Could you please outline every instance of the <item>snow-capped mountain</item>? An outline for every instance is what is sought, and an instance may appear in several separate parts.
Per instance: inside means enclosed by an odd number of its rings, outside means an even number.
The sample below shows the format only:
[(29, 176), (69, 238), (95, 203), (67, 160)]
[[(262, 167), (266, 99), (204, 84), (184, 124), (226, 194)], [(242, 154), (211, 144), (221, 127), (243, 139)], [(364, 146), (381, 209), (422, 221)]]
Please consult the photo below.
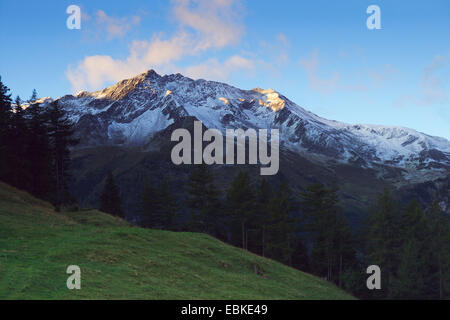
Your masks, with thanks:
[(302, 108), (281, 94), (271, 89), (242, 90), (223, 83), (201, 80), (193, 80), (178, 74), (161, 76), (151, 70), (132, 78), (122, 81), (106, 89), (95, 92), (80, 92), (75, 95), (67, 95), (58, 100), (68, 113), (71, 119), (76, 122), (82, 146), (103, 145), (144, 145), (149, 142), (154, 134), (166, 128), (178, 120), (188, 116), (196, 117), (208, 128), (216, 128), (224, 132), (228, 128), (280, 129), (280, 140), (283, 147), (306, 156), (325, 161), (334, 160), (353, 163), (363, 167), (385, 165), (403, 168), (405, 172), (414, 171), (431, 171), (437, 174), (448, 174), (450, 166), (450, 142), (446, 139), (427, 135), (408, 128), (387, 126), (367, 125), (351, 125), (322, 118)]

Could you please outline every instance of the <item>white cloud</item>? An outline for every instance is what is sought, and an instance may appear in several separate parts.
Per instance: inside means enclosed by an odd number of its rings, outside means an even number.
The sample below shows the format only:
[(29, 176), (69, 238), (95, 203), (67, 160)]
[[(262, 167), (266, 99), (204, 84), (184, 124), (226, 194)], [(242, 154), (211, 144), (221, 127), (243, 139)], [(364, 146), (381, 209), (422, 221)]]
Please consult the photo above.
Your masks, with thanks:
[(185, 68), (182, 72), (187, 76), (196, 79), (200, 78), (210, 80), (226, 80), (232, 72), (239, 70), (243, 70), (252, 71), (254, 68), (254, 62), (251, 60), (238, 55), (235, 55), (226, 60), (224, 63), (220, 63), (217, 59), (209, 59), (203, 63)]
[(430, 64), (425, 67), (422, 72), (422, 77), (419, 84), (419, 89), (417, 93), (408, 93), (402, 94), (399, 98), (394, 101), (394, 105), (401, 107), (410, 104), (425, 106), (436, 104), (443, 104), (449, 101), (448, 81), (444, 81), (444, 79), (448, 79), (448, 72), (445, 76), (445, 70), (449, 71), (447, 66), (450, 66), (450, 52), (446, 55), (436, 55)]
[(174, 10), (173, 8), (174, 15), (181, 27), (188, 27), (196, 31), (198, 35), (198, 41), (194, 50), (202, 50), (210, 48), (222, 48), (226, 46), (236, 44), (242, 36), (243, 30), (242, 26), (238, 23), (236, 23), (238, 16), (234, 6), (237, 1), (231, 0), (176, 0)]
[(392, 78), (398, 71), (390, 64), (386, 64), (381, 70), (373, 71), (373, 70), (369, 72), (369, 75), (373, 82), (375, 87), (380, 87)]
[(422, 93), (421, 102), (426, 105), (438, 103), (439, 105), (448, 101), (449, 95), (444, 86), (441, 75), (439, 77), (439, 71), (446, 67), (450, 64), (450, 53), (446, 56), (436, 55), (430, 65), (426, 66), (423, 72), (423, 76), (421, 82), (421, 89)]
[(286, 47), (290, 47), (290, 43), (285, 34), (281, 33), (275, 38), (280, 42), (280, 43)]
[(314, 90), (319, 92), (325, 95), (329, 94), (337, 89), (339, 81), (339, 73), (333, 71), (333, 75), (329, 78), (320, 78), (318, 75), (319, 62), (318, 53), (318, 49), (314, 50), (309, 59), (300, 59), (299, 63), (305, 70), (307, 74), (309, 86)]
[[(110, 56), (104, 55), (89, 56), (75, 66), (69, 66), (66, 74), (74, 91), (83, 90), (94, 90), (99, 89), (109, 81), (118, 81), (135, 75), (149, 69), (154, 69), (172, 71), (176, 69), (174, 63), (187, 56), (193, 56), (210, 49), (218, 49), (238, 43), (243, 33), (243, 26), (235, 19), (238, 15), (236, 9), (237, 1), (233, 0), (174, 0), (173, 15), (179, 25), (179, 29), (170, 38), (164, 38), (163, 34), (154, 34), (149, 41), (134, 41), (131, 46), (128, 57), (124, 59), (115, 59)], [(185, 69), (191, 76), (196, 75), (214, 79), (224, 79), (232, 70), (236, 70), (238, 67), (247, 68), (251, 65), (251, 61), (239, 56), (232, 56), (221, 66), (217, 60), (209, 60), (204, 63)], [(108, 17), (105, 13), (100, 13), (101, 20), (107, 27), (111, 36), (119, 36), (127, 31), (127, 24)]]
[(149, 41), (133, 41), (129, 55), (125, 60), (115, 59), (109, 56), (96, 55), (87, 57), (75, 67), (69, 66), (67, 72), (67, 76), (72, 85), (74, 91), (89, 89), (99, 89), (107, 82), (111, 81), (116, 82), (131, 77), (148, 69), (167, 65), (174, 61), (178, 60), (189, 52), (191, 40), (187, 34), (180, 33), (167, 40), (161, 39), (161, 35), (156, 35)]
[(298, 63), (303, 67), (306, 72), (308, 79), (308, 84), (310, 88), (324, 95), (328, 95), (332, 93), (337, 90), (352, 91), (365, 91), (368, 89), (365, 85), (358, 82), (353, 84), (348, 84), (342, 83), (339, 72), (335, 71), (332, 72), (331, 76), (325, 78), (319, 77), (319, 71), (320, 63), (318, 55), (318, 51), (317, 49), (312, 52), (310, 59), (301, 58)]
[(120, 17), (120, 18), (108, 16), (104, 11), (98, 10), (96, 13), (96, 22), (99, 28), (105, 31), (109, 40), (118, 37), (122, 37), (134, 26), (138, 25), (141, 21), (141, 17), (136, 15), (129, 17)]

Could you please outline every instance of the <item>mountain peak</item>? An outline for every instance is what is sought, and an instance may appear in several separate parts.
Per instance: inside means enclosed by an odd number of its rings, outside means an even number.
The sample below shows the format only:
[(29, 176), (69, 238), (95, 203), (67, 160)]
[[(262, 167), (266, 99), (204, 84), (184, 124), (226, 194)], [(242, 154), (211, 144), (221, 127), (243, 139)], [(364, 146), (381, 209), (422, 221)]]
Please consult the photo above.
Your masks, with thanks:
[(275, 112), (279, 111), (285, 107), (286, 101), (280, 98), (280, 97), (279, 93), (272, 89), (271, 88), (267, 89), (262, 89), (258, 87), (251, 90), (257, 92), (264, 96), (261, 98), (263, 99), (259, 99), (259, 104), (267, 107), (271, 109)]
[(336, 161), (358, 162), (370, 168), (377, 164), (384, 164), (405, 168), (423, 169), (440, 174), (450, 166), (450, 142), (443, 138), (432, 137), (410, 129), (398, 127), (367, 125), (352, 125), (322, 118), (304, 109), (273, 89), (255, 88), (251, 90), (243, 90), (224, 83), (202, 80), (194, 80), (178, 73), (161, 76), (151, 69), (132, 78), (123, 80), (110, 87), (91, 93), (83, 92), (75, 96), (67, 96), (61, 99), (70, 117), (76, 122), (79, 134), (85, 137), (84, 145), (101, 144), (141, 145), (149, 143), (153, 135), (184, 117), (193, 117), (199, 120), (208, 128), (214, 128), (224, 131), (229, 128), (244, 128), (279, 129), (282, 145), (288, 149), (310, 156), (314, 154)]
[(151, 86), (151, 81), (162, 77), (152, 69), (151, 69), (134, 77), (120, 81), (112, 86), (105, 88), (101, 90), (90, 93), (85, 92), (77, 93), (76, 97), (82, 97), (91, 96), (95, 98), (100, 98), (114, 100), (118, 100), (123, 98), (129, 93), (133, 91), (140, 86), (144, 85), (147, 86)]
[(161, 77), (154, 69), (150, 69), (146, 71), (135, 77), (136, 78), (153, 79), (151, 78), (159, 77), (157, 78)]
[(262, 88), (257, 87), (251, 90), (257, 92), (261, 94), (265, 94), (276, 93), (275, 90), (274, 90), (270, 88), (266, 89), (262, 89)]

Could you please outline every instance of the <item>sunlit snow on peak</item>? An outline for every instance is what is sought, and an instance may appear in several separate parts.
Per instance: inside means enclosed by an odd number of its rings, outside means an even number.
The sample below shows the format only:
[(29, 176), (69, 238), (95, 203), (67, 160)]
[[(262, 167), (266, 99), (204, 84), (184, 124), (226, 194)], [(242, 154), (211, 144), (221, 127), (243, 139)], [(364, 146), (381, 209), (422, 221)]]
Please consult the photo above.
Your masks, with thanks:
[(227, 105), (231, 104), (230, 103), (228, 99), (223, 97), (219, 97), (219, 101), (220, 100)]
[(276, 112), (284, 108), (286, 103), (283, 99), (281, 99), (278, 93), (272, 89), (266, 89), (256, 88), (252, 90), (255, 91), (263, 95), (261, 99), (259, 99), (259, 104), (268, 107), (272, 109), (272, 111)]

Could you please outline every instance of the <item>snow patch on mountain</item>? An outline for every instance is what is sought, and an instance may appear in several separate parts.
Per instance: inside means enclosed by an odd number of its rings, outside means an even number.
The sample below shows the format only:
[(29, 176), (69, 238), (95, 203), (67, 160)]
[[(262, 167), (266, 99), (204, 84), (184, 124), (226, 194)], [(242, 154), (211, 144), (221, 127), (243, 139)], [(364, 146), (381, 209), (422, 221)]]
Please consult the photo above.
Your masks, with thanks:
[(169, 119), (167, 115), (162, 114), (159, 109), (148, 110), (128, 123), (121, 123), (114, 121), (108, 126), (108, 135), (110, 139), (122, 139), (124, 144), (139, 145), (146, 143), (149, 137), (154, 133), (164, 129), (173, 123), (173, 119)]

